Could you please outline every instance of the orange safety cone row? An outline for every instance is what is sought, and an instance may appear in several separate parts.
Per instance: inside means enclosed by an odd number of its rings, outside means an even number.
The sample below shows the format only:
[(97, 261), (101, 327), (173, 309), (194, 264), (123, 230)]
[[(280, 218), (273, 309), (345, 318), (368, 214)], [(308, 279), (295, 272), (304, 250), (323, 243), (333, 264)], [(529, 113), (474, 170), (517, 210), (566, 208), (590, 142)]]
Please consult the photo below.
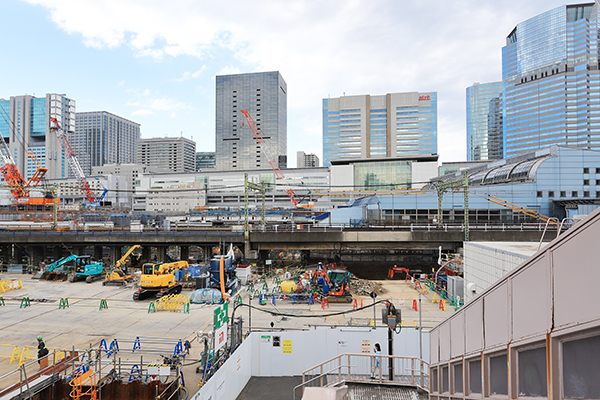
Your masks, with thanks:
[(412, 307), (414, 311), (418, 311), (417, 301), (415, 298), (413, 301), (413, 305)]

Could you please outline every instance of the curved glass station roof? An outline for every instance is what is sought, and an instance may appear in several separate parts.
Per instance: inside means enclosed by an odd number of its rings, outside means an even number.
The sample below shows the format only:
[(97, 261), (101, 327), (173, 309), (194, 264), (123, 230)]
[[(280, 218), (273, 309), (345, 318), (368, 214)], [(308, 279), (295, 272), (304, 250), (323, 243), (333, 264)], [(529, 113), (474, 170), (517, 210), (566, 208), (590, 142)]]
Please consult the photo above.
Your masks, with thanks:
[(539, 151), (512, 157), (501, 161), (492, 162), (484, 166), (479, 166), (440, 177), (432, 181), (444, 182), (456, 180), (463, 176), (465, 171), (469, 173), (469, 186), (476, 186), (496, 184), (502, 184), (529, 181), (534, 181), (538, 167), (546, 160), (552, 157), (556, 156), (556, 149), (549, 148), (547, 151)]

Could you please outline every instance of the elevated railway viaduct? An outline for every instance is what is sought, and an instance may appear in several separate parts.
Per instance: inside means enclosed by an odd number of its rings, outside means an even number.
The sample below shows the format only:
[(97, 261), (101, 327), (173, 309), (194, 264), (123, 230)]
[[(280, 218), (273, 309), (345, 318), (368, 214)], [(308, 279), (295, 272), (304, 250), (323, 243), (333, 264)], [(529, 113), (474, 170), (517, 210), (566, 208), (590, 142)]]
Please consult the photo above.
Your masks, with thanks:
[[(200, 246), (205, 254), (210, 256), (213, 246), (233, 244), (241, 249), (254, 250), (261, 260), (267, 259), (266, 253), (273, 250), (325, 251), (336, 252), (344, 261), (356, 257), (364, 259), (366, 254), (384, 255), (386, 261), (393, 261), (397, 254), (436, 254), (439, 247), (448, 252), (456, 252), (463, 244), (465, 233), (461, 226), (443, 226), (427, 225), (419, 226), (364, 228), (317, 228), (305, 226), (301, 229), (288, 227), (284, 229), (255, 230), (249, 233), (249, 241), (245, 240), (244, 232), (227, 230), (188, 230), (132, 232), (125, 230), (95, 231), (74, 231), (26, 230), (0, 231), (0, 257), (6, 264), (10, 261), (17, 263), (26, 259), (31, 265), (37, 265), (41, 260), (57, 259), (70, 253), (83, 254), (93, 247), (93, 257), (100, 259), (105, 248), (110, 249), (110, 262), (120, 258), (122, 248), (137, 244), (142, 246), (142, 260), (150, 260), (152, 247), (159, 261), (166, 261), (166, 254), (170, 246), (180, 246), (182, 259), (188, 259), (190, 246)], [(499, 225), (489, 226), (472, 227), (469, 233), (469, 241), (496, 241), (539, 242), (543, 235), (543, 225), (523, 225), (509, 226)], [(546, 232), (544, 240), (549, 241), (556, 236), (555, 232)]]

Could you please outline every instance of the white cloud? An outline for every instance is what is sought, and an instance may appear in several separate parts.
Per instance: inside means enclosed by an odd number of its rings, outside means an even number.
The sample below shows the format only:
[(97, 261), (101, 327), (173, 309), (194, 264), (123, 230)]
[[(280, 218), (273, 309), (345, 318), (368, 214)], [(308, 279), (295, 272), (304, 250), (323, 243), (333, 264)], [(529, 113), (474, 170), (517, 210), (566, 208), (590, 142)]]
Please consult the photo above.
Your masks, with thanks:
[[(160, 1), (156, 0), (23, 0), (47, 8), (53, 21), (67, 33), (82, 35), (85, 45), (96, 48), (130, 47), (135, 56), (163, 60), (168, 57), (191, 56), (216, 65), (221, 74), (258, 71), (279, 70), (288, 84), (288, 153), (293, 154), (302, 147), (303, 128), (312, 135), (321, 122), (321, 102), (323, 98), (354, 94), (380, 94), (410, 91), (438, 91), (438, 143), (442, 159), (454, 160), (466, 157), (465, 118), (465, 88), (476, 82), (501, 81), (501, 49), (505, 44), (505, 38), (518, 22), (563, 4), (563, 0), (500, 1), (460, 0), (401, 1), (389, 0), (331, 0), (324, 2), (293, 0), (282, 2), (254, 1), (203, 2), (195, 0)], [(166, 104), (147, 104), (140, 110), (176, 112), (180, 104), (165, 97)], [(173, 81), (214, 78), (202, 76), (204, 67), (200, 71), (184, 73)], [(237, 63), (218, 59), (224, 53), (233, 56)], [(200, 86), (209, 86), (209, 82), (200, 82)], [(173, 111), (160, 108), (173, 107)]]
[(155, 114), (159, 112), (166, 112), (170, 117), (174, 118), (177, 116), (177, 112), (185, 110), (193, 110), (193, 107), (183, 102), (167, 97), (156, 96), (148, 89), (126, 89), (125, 92), (129, 93), (133, 96), (126, 102), (127, 106), (138, 108), (134, 112), (133, 110), (132, 115), (148, 115)]
[(194, 72), (185, 71), (181, 77), (179, 78), (174, 78), (170, 80), (172, 81), (179, 82), (183, 82), (192, 79), (196, 79), (202, 76), (203, 72), (207, 69), (206, 65), (203, 65), (200, 70), (198, 70)]

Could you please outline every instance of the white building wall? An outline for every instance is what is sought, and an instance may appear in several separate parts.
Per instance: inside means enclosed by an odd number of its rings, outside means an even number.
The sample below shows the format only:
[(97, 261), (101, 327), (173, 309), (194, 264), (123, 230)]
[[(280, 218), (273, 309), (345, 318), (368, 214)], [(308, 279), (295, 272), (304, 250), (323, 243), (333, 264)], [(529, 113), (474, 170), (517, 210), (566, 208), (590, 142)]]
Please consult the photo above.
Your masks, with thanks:
[(412, 162), (412, 177), (413, 187), (417, 188), (425, 186), (431, 179), (438, 176), (438, 164), (436, 160), (432, 162)]
[(501, 278), (524, 262), (530, 255), (534, 254), (537, 249), (538, 243), (533, 243), (521, 244), (522, 249), (512, 248), (507, 244), (505, 249), (499, 248), (503, 244), (466, 242), (464, 244), (464, 256), (465, 302), (471, 301), (486, 289), (491, 286)]

